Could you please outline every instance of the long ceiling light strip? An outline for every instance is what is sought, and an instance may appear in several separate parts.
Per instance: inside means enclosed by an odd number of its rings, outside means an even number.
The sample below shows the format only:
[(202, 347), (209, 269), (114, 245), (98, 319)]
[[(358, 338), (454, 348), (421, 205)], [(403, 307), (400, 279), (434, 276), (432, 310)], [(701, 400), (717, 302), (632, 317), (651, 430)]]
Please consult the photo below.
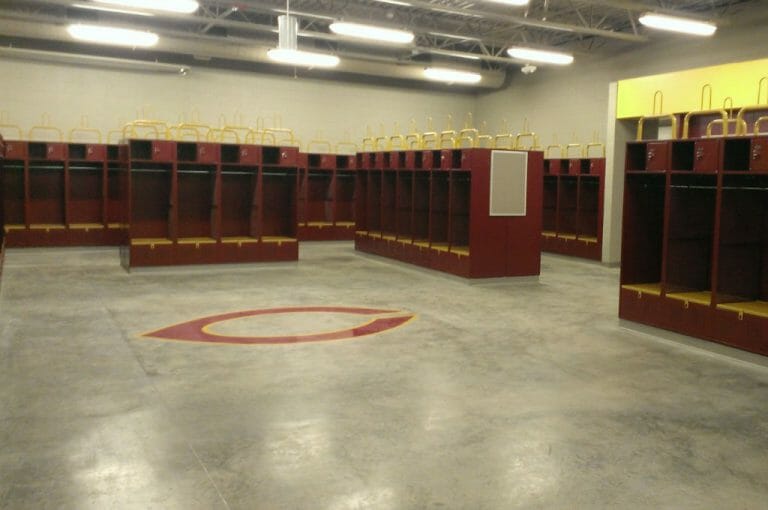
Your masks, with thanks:
[(457, 70), (448, 68), (428, 67), (424, 69), (424, 76), (431, 80), (449, 83), (472, 84), (476, 84), (480, 82), (483, 77), (478, 73)]
[(648, 27), (656, 29), (677, 32), (691, 35), (706, 36), (710, 36), (714, 34), (717, 28), (715, 24), (683, 18), (652, 13), (645, 13), (639, 19), (640, 23)]
[(498, 3), (513, 6), (525, 6), (529, 4), (529, 0), (486, 0), (493, 3)]
[(199, 8), (199, 2), (195, 0), (95, 0), (98, 3), (137, 9), (143, 9), (179, 13), (191, 13), (196, 12)]
[(511, 57), (529, 62), (546, 63), (558, 65), (566, 65), (571, 64), (574, 60), (573, 55), (566, 53), (548, 50), (543, 50), (518, 46), (515, 46), (508, 49), (507, 52)]
[(93, 10), (103, 12), (108, 12), (113, 13), (135, 15), (148, 17), (152, 17), (155, 15), (152, 13), (125, 9), (113, 8), (99, 5), (95, 4), (84, 4), (76, 3), (71, 6), (80, 9)]
[(381, 42), (400, 44), (406, 44), (411, 43), (414, 39), (414, 34), (409, 31), (399, 30), (386, 28), (370, 25), (340, 21), (331, 23), (329, 27), (331, 31), (339, 35), (355, 38)]
[(278, 17), (278, 47), (268, 50), (267, 54), (269, 59), (277, 63), (296, 66), (309, 67), (317, 67), (328, 68), (337, 66), (341, 61), (337, 56), (328, 54), (304, 51), (298, 50), (297, 44), (298, 34), (298, 23), (297, 19), (289, 15), (283, 15)]
[(272, 48), (267, 53), (269, 58), (276, 63), (305, 67), (321, 67), (328, 68), (337, 66), (341, 60), (337, 56), (326, 54), (290, 49)]
[(68, 34), (78, 40), (102, 44), (132, 47), (150, 47), (156, 45), (159, 39), (156, 33), (115, 27), (84, 24), (72, 24), (67, 27)]

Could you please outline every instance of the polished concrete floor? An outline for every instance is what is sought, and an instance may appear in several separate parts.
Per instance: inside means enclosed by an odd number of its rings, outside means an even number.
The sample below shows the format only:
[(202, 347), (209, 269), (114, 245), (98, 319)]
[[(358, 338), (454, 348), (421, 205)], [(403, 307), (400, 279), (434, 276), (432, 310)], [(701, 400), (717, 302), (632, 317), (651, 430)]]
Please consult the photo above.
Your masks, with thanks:
[[(356, 254), (347, 244), (304, 245), (299, 264), (133, 271), (130, 275), (119, 267), (115, 249), (8, 251), (0, 304), (0, 509), (434, 509), (587, 508), (768, 509), (768, 369), (760, 364), (627, 329), (617, 319), (617, 269), (545, 255), (541, 279), (476, 284)], [(224, 345), (161, 340), (140, 336), (146, 332), (201, 317), (241, 310), (320, 305), (371, 307), (415, 313), (418, 318), (397, 329), (353, 339), (282, 345)], [(298, 313), (249, 317), (216, 325), (218, 335), (286, 335), (349, 328), (362, 320), (347, 314)]]

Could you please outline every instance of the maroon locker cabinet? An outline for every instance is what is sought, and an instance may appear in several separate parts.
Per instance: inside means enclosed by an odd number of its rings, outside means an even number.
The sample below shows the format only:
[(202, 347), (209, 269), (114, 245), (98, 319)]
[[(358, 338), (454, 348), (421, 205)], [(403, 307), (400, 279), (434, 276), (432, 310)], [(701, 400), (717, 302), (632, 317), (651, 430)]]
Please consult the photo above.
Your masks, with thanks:
[[(470, 278), (538, 275), (540, 268), (543, 154), (539, 152), (495, 151), (488, 149), (455, 149), (445, 150), (405, 151), (402, 159), (398, 156), (395, 168), (373, 168), (357, 171), (357, 230), (354, 244), (358, 250)], [(517, 215), (509, 215), (507, 210), (492, 211), (491, 206), (502, 207), (505, 199), (516, 195), (509, 190), (515, 190), (518, 197), (525, 198), (524, 210)], [(516, 158), (515, 162), (503, 161), (506, 157)], [(493, 183), (499, 187), (492, 196)], [(518, 175), (518, 180), (509, 180), (511, 175)]]
[[(620, 299), (619, 314), (621, 318), (717, 342), (762, 354), (768, 354), (768, 206), (765, 197), (768, 193), (768, 170), (754, 166), (754, 137), (726, 137), (716, 139), (678, 140), (663, 142), (633, 142), (628, 144), (625, 177)], [(669, 159), (666, 167), (647, 160), (647, 166), (638, 165), (638, 155), (661, 145), (667, 147)]]

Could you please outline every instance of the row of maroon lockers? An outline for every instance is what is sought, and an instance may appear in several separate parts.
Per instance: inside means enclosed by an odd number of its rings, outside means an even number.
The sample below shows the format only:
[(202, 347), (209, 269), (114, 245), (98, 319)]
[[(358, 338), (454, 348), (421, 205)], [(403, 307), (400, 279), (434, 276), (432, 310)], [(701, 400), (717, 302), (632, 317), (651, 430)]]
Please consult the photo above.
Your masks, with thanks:
[[(161, 140), (131, 140), (128, 145), (82, 144), (76, 143), (7, 141), (6, 160), (91, 161), (116, 161), (129, 158), (135, 161), (178, 162), (209, 164), (273, 165), (306, 168), (331, 169), (410, 169), (417, 170), (473, 168), (473, 155), (489, 149), (450, 149), (364, 152), (352, 155), (301, 153), (297, 147), (276, 147), (252, 145), (165, 141)], [(605, 167), (603, 157), (565, 160), (545, 160), (545, 173), (560, 173), (602, 175)]]
[(657, 141), (641, 141), (627, 143), (625, 169), (630, 172), (639, 171), (661, 172), (668, 171), (687, 171), (713, 173), (720, 171), (731, 172), (768, 172), (768, 136), (738, 136), (735, 137)]

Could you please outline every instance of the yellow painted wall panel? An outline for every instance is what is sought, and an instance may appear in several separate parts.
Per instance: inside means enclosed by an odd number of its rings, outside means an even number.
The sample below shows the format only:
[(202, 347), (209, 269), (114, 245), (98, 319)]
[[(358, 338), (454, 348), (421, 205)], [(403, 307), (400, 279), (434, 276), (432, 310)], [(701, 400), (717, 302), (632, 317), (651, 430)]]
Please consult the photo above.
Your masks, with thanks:
[[(726, 64), (618, 81), (617, 119), (635, 118), (653, 114), (653, 98), (656, 91), (661, 90), (663, 94), (663, 113), (679, 113), (700, 110), (701, 91), (703, 86), (708, 83), (712, 86), (712, 108), (721, 108), (726, 97), (731, 97), (735, 108), (756, 104), (758, 100), (758, 85), (762, 77), (768, 76), (768, 59)], [(760, 103), (768, 103), (768, 80), (764, 80)], [(709, 97), (706, 93), (704, 108), (709, 109)]]

